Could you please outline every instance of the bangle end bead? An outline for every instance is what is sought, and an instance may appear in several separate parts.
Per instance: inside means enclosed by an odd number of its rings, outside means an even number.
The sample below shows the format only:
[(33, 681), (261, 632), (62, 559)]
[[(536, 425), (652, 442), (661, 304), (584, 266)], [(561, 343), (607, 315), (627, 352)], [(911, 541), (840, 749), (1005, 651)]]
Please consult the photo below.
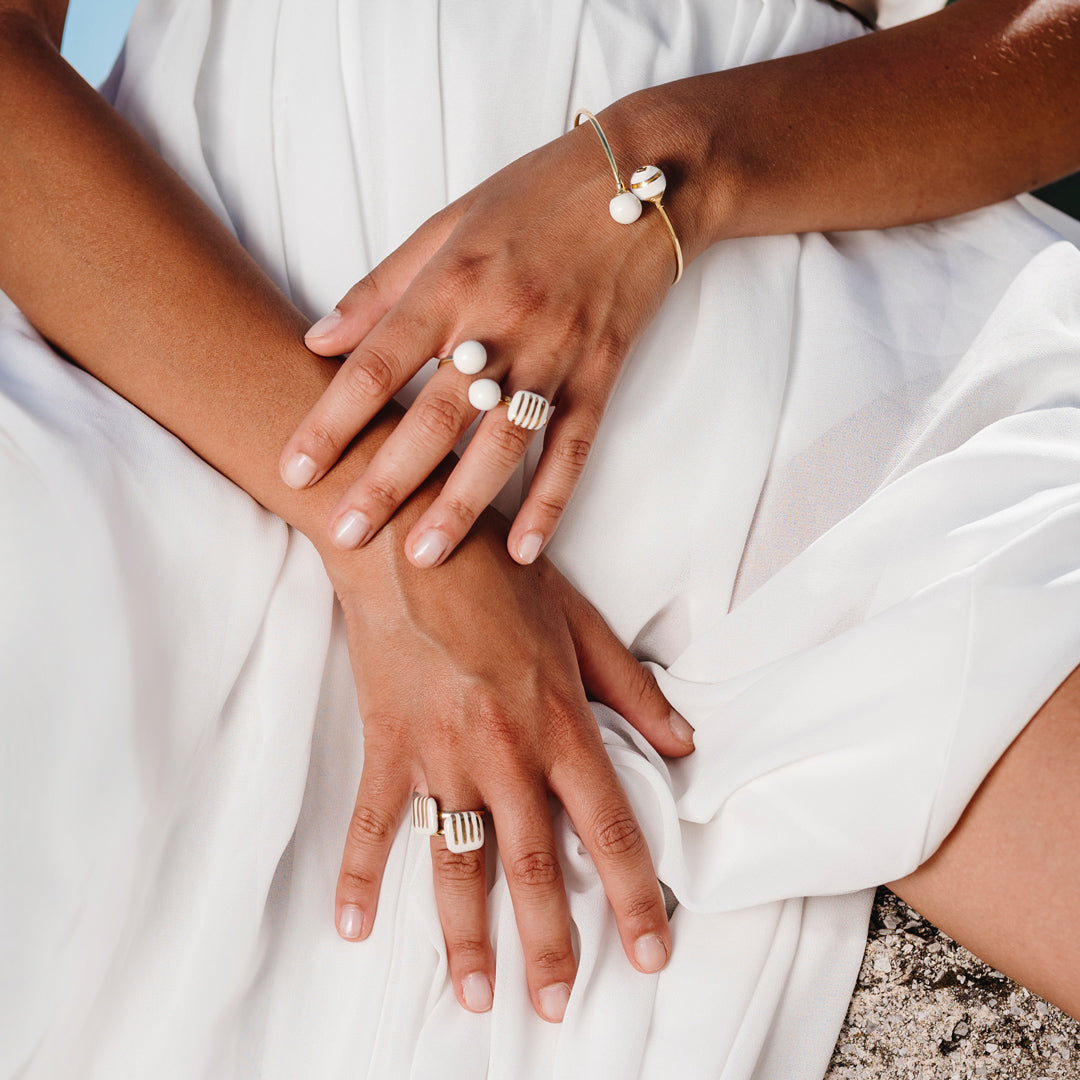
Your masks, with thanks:
[(629, 191), (623, 191), (612, 198), (609, 203), (609, 212), (615, 221), (622, 224), (630, 224), (634, 222), (640, 217), (642, 210), (642, 204), (638, 197)]
[(662, 196), (666, 189), (666, 178), (662, 170), (655, 165), (648, 165), (638, 168), (632, 175), (629, 188), (638, 199), (652, 201)]

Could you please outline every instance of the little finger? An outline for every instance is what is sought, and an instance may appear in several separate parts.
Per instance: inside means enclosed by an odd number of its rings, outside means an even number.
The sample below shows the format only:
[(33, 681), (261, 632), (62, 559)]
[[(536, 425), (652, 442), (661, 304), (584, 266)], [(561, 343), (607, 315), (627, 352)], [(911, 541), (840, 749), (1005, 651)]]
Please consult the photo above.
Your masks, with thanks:
[(585, 407), (572, 408), (569, 403), (560, 402), (560, 411), (553, 417), (545, 434), (544, 447), (526, 497), (514, 519), (507, 542), (510, 556), (522, 564), (533, 563), (553, 535), (580, 479), (599, 427), (599, 415)]
[(365, 760), (354, 810), (348, 830), (336, 891), (336, 923), (340, 936), (351, 941), (363, 940), (370, 934), (375, 918), (379, 891), (387, 857), (411, 787), (406, 770), (388, 768), (388, 760), (380, 760), (377, 767)]

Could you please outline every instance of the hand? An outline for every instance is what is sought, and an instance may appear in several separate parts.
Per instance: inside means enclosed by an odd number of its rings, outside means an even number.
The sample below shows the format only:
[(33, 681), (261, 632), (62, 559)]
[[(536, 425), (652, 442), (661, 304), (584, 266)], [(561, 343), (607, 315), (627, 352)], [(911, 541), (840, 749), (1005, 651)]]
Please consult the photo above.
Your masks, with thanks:
[[(419, 572), (403, 558), (395, 524), (374, 544), (387, 554), (379, 573), (357, 574), (355, 554), (327, 560), (345, 615), (364, 728), (365, 761), (336, 894), (337, 925), (342, 936), (359, 941), (372, 930), (383, 867), (400, 818), (414, 790), (436, 796), (442, 810), (488, 809), (487, 827), (494, 826), (525, 953), (531, 998), (540, 1016), (560, 1021), (575, 974), (568, 910), (548, 807), (549, 790), (561, 800), (601, 874), (628, 958), (640, 971), (658, 971), (670, 955), (671, 941), (664, 906), (647, 846), (606, 752), (582, 687), (624, 714), (661, 753), (679, 757), (692, 751), (692, 729), (666, 702), (651, 675), (629, 655), (599, 616), (543, 558), (527, 569), (512, 565), (501, 550), (506, 530), (495, 529), (490, 511), (452, 561), (432, 573)], [(452, 855), (438, 837), (431, 839), (436, 893), (455, 993), (465, 1007), (482, 1012), (491, 1007), (495, 961), (487, 934), (485, 852)], [(463, 612), (461, 596), (473, 601)]]
[[(519, 563), (531, 563), (551, 538), (583, 470), (608, 399), (628, 349), (656, 313), (676, 270), (672, 246), (659, 214), (648, 205), (634, 225), (616, 224), (607, 211), (615, 184), (596, 133), (586, 124), (505, 168), (422, 226), (407, 242), (349, 291), (332, 315), (314, 324), (306, 339), (309, 349), (328, 357), (352, 350), (333, 382), (287, 444), (281, 459), (282, 476), (294, 488), (320, 480), (373, 415), (433, 356), (447, 356), (462, 340), (479, 339), (489, 354), (484, 376), (499, 382), (506, 397), (520, 389), (538, 392), (555, 405), (536, 473), (508, 537), (508, 551)], [(392, 436), (332, 511), (329, 528), (339, 548), (364, 545), (452, 449), (478, 414), (466, 398), (471, 379), (447, 364), (435, 372)], [(442, 492), (404, 541), (407, 554), (416, 567), (443, 562), (520, 463), (532, 435), (507, 421), (507, 408), (498, 405), (486, 415)], [(620, 153), (615, 122), (608, 132), (627, 178), (637, 162), (629, 145)]]

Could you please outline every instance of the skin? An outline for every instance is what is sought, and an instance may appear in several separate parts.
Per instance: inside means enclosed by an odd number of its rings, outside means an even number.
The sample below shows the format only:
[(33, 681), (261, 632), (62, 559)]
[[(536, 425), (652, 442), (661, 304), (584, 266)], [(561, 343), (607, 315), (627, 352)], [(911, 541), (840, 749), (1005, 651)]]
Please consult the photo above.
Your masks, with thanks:
[[(32, 57), (20, 33), (56, 41), (64, 5), (4, 4), (23, 17), (0, 38), (0, 129), (35, 160), (32, 182), (5, 145), (0, 164), (0, 216), (19, 225), (15, 240), (0, 240), (0, 276), (21, 305), (55, 342), (195, 446), (205, 457), (314, 539), (343, 600), (354, 656), (398, 633), (420, 651), (446, 644), (444, 604), (455, 584), (467, 589), (496, 566), (493, 547), (504, 542), (522, 563), (521, 540), (532, 530), (546, 543), (577, 480), (622, 358), (661, 301), (674, 269), (669, 240), (650, 209), (633, 229), (604, 220), (611, 184), (592, 131), (575, 131), (538, 152), (581, 179), (580, 198), (526, 228), (527, 249), (508, 243), (506, 198), (529, 198), (516, 173), (499, 174), (431, 222), (345, 298), (336, 336), (308, 341), (329, 356), (361, 346), (341, 372), (337, 393), (320, 401), (278, 461), (278, 450), (299, 422), (293, 402), (315, 402), (336, 370), (298, 347), (298, 319), (199, 208), (135, 150), (129, 133), (98, 152), (103, 132), (116, 129), (60, 73), (50, 47)], [(600, 114), (619, 161), (654, 160), (666, 168), (673, 190), (667, 200), (688, 260), (722, 237), (804, 229), (885, 226), (955, 213), (1046, 182), (1080, 165), (1076, 144), (1077, 59), (1076, 4), (961, 0), (947, 11), (913, 25), (812, 54), (641, 92)], [(1032, 913), (1053, 900), (1075, 919), (1076, 860), (1069, 861), (1078, 770), (1077, 701), (1069, 682), (1038, 715), (995, 770), (937, 857), (896, 888), (965, 943), (990, 942), (993, 962), (1076, 1013), (1075, 987), (1048, 958), (1060, 942)], [(560, 398), (536, 484), (508, 536), (485, 515), (452, 559), (435, 570), (447, 590), (413, 587), (414, 541), (434, 527), (453, 545), (468, 532), (499, 478), (523, 450), (485, 420), (470, 467), (441, 485), (422, 482), (462, 423), (459, 376), (444, 368), (430, 390), (441, 395), (426, 429), (394, 428), (378, 403), (423, 360), (475, 335), (497, 344), (492, 376)], [(456, 760), (466, 727), (426, 728), (377, 681), (384, 673), (356, 671), (369, 756), (405, 754), (418, 739), (426, 748), (405, 767), (364, 777), (337, 906), (358, 898), (365, 934), (393, 819), (394, 792), (429, 778), (426, 765)], [(533, 578), (499, 578), (507, 610), (533, 613), (536, 590), (555, 587), (567, 610), (535, 631), (536, 652), (566, 666), (573, 648), (585, 678), (605, 682), (619, 662), (581, 647), (573, 627), (595, 618), (540, 559)], [(441, 859), (436, 848), (437, 889), (459, 997), (464, 975), (489, 965), (478, 862)], [(488, 689), (499, 673), (470, 655), (490, 716), (472, 700), (460, 707), (483, 718), (497, 748), (513, 733), (507, 784), (541, 771), (557, 794), (572, 801), (582, 779), (560, 772), (511, 696)], [(520, 879), (514, 902), (529, 953), (533, 908), (518, 895), (531, 885), (545, 925), (564, 926), (550, 853), (525, 832), (507, 865)], [(363, 438), (314, 486), (289, 496), (275, 474), (298, 448), (315, 455), (323, 472), (370, 416)], [(614, 875), (602, 855), (638, 845), (618, 812), (578, 816), (608, 882)], [(505, 802), (486, 766), (438, 778), (458, 805)], [(77, 209), (57, 227), (34, 213), (43, 189), (56, 194), (56, 209), (89, 192), (95, 214), (128, 228), (97, 231)], [(326, 523), (363, 504), (375, 538), (360, 552), (338, 550)], [(599, 757), (573, 694), (559, 685), (536, 709), (550, 708), (587, 750)], [(555, 949), (553, 968), (530, 965), (530, 987), (539, 1010), (541, 986), (557, 987), (568, 960)], [(661, 743), (661, 706), (646, 686), (632, 716)], [(152, 296), (125, 267), (129, 257), (152, 277), (166, 259), (170, 288)], [(463, 286), (468, 306), (482, 293), (495, 321), (484, 325), (444, 298)], [(161, 191), (172, 190), (168, 243), (156, 244)], [(354, 588), (374, 598), (384, 624), (368, 626)], [(132, 170), (155, 198), (115, 199), (109, 193), (135, 185)], [(218, 258), (239, 274), (241, 303), (232, 304), (236, 276), (223, 287)], [(1060, 876), (1041, 877), (1037, 850), (1053, 854)], [(406, 315), (427, 328), (406, 348)], [(582, 306), (573, 282), (590, 281), (592, 305)], [(84, 276), (69, 251), (97, 254)], [(621, 284), (616, 268), (635, 266), (638, 284)], [(996, 843), (994, 823), (1010, 822), (1010, 843)], [(997, 890), (1002, 881), (1030, 880), (1030, 890)], [(1045, 811), (1031, 811), (1034, 788), (1046, 795)], [(520, 251), (539, 251), (540, 266), (521, 262)], [(157, 358), (172, 349), (179, 372)], [(1046, 770), (1045, 755), (1058, 756), (1061, 769)], [(256, 416), (236, 435), (235, 417)], [(970, 876), (987, 859), (995, 873)], [(1075, 946), (1064, 965), (1080, 971)], [(465, 700), (477, 683), (458, 682)], [(136, 368), (158, 364), (144, 380)]]
[[(142, 140), (58, 56), (65, 4), (0, 1), (0, 285), (53, 344), (187, 442), (198, 454), (315, 542), (342, 605), (364, 724), (365, 763), (335, 899), (339, 930), (354, 940), (370, 933), (385, 859), (412, 790), (436, 794), (447, 810), (488, 806), (512, 893), (534, 1006), (546, 1019), (560, 1020), (575, 973), (568, 912), (547, 804), (549, 790), (561, 798), (602, 875), (630, 961), (642, 971), (662, 968), (671, 950), (671, 936), (647, 847), (600, 740), (585, 691), (626, 714), (663, 754), (682, 755), (692, 750), (692, 732), (595, 612), (547, 562), (520, 568), (505, 556), (506, 523), (490, 512), (437, 579), (419, 572), (402, 555), (402, 537), (439, 492), (442, 474), (421, 486), (377, 542), (360, 552), (341, 552), (325, 541), (326, 515), (392, 431), (400, 411), (384, 408), (323, 485), (297, 493), (280, 482), (277, 463), (280, 446), (332, 380), (338, 364), (313, 355), (301, 341), (306, 324), (216, 218)], [(454, 859), (439, 838), (432, 843), (435, 885), (455, 990), (463, 1004), (480, 1011), (490, 1007), (494, 965), (485, 916), (484, 852)], [(406, 662), (365, 665), (390, 650)]]
[[(946, 217), (1030, 190), (1080, 168), (1080, 0), (961, 0), (933, 16), (816, 51), (674, 82), (622, 98), (598, 114), (625, 181), (639, 162), (659, 163), (669, 179), (664, 200), (688, 262), (725, 238), (806, 231), (881, 228)], [(307, 343), (324, 356), (351, 353), (332, 385), (282, 451), (283, 476), (317, 483), (358, 430), (432, 356), (446, 356), (462, 339), (479, 338), (491, 357), (484, 375), (501, 383), (505, 395), (529, 388), (557, 403), (534, 480), (508, 537), (510, 554), (527, 563), (547, 544), (577, 484), (622, 362), (670, 288), (676, 262), (659, 213), (649, 206), (632, 226), (615, 224), (606, 211), (615, 186), (595, 132), (586, 124), (505, 168), (422, 226), (413, 237), (354, 287), (339, 304), (340, 321), (315, 324)], [(436, 374), (364, 475), (334, 507), (329, 523), (332, 537), (346, 519), (367, 524), (343, 543), (352, 547), (375, 535), (397, 506), (447, 454), (477, 415), (464, 398), (469, 379), (447, 365)], [(504, 407), (489, 412), (442, 492), (409, 533), (405, 549), (417, 566), (433, 565), (446, 558), (519, 463), (532, 436), (506, 422)], [(578, 187), (551, 201), (544, 182), (550, 175)], [(300, 454), (311, 464), (306, 473), (289, 469)]]

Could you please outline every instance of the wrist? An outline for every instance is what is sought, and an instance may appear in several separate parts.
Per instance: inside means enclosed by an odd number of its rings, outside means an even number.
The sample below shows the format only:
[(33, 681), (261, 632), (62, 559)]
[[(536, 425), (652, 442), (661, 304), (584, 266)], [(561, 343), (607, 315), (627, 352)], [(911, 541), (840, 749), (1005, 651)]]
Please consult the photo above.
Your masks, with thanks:
[(627, 179), (642, 164), (656, 164), (668, 178), (663, 202), (680, 242), (686, 264), (728, 233), (737, 206), (741, 172), (728, 135), (728, 124), (717, 124), (701, 104), (700, 89), (693, 86), (698, 80), (689, 79), (635, 92), (617, 101), (599, 114), (618, 162)]

